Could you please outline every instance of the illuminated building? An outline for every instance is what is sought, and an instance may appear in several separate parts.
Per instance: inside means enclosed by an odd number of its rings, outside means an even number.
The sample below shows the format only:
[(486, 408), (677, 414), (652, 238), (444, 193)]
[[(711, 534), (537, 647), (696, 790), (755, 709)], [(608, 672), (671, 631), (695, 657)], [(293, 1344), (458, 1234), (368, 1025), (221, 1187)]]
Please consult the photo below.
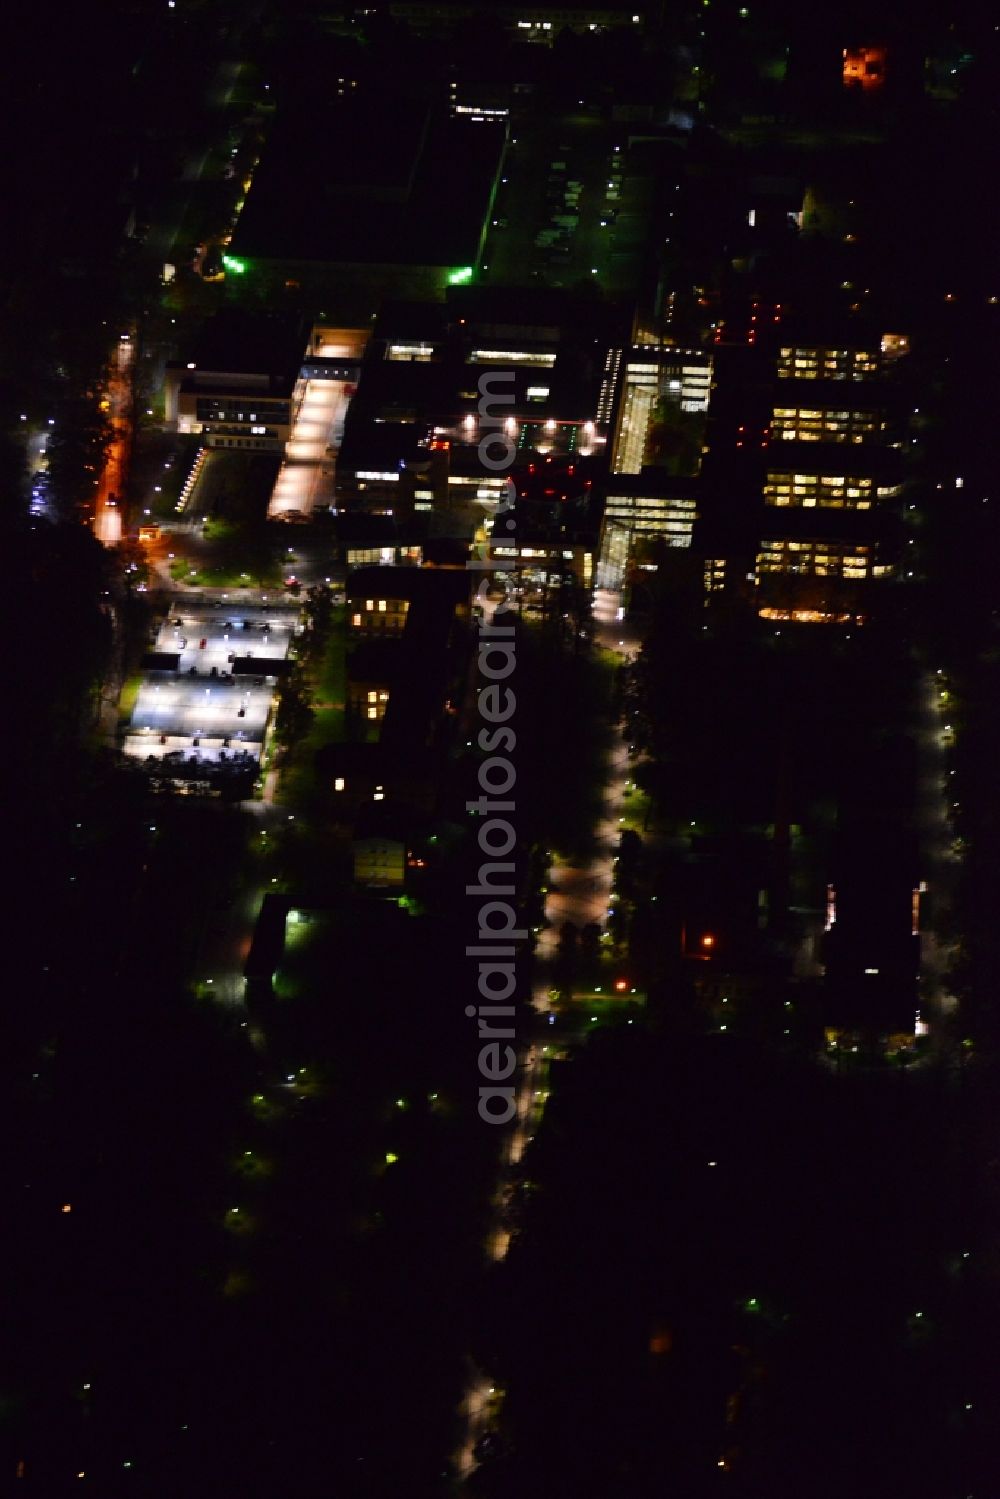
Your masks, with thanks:
[[(500, 6), (493, 11), (502, 25), (523, 41), (552, 45), (560, 32), (567, 29), (580, 33), (611, 30), (620, 27), (637, 30), (645, 24), (644, 8), (635, 8), (631, 0), (627, 0), (618, 7), (607, 4), (590, 6), (552, 7), (546, 5)], [(479, 13), (473, 5), (456, 0), (395, 0), (388, 9), (392, 17), (405, 23), (418, 34), (446, 35), (460, 30)]]
[[(904, 335), (885, 335), (859, 344), (783, 344), (778, 351), (770, 430), (764, 448), (762, 535), (755, 560), (760, 613), (767, 618), (786, 618), (805, 623), (851, 622), (863, 612), (856, 586), (892, 576), (897, 570), (884, 545), (883, 510), (901, 494), (899, 445), (891, 443), (890, 391), (885, 378), (909, 347)], [(781, 512), (788, 516), (780, 532), (775, 525)]]
[[(368, 344), (337, 459), (336, 492), (338, 509), (380, 511), (395, 517), (421, 511), (465, 513), (474, 528), (473, 508), (480, 505), (479, 525), (498, 503), (508, 482), (501, 456), (522, 467), (551, 462), (576, 481), (584, 471), (580, 465), (603, 456), (609, 439), (611, 402), (606, 390), (609, 313), (588, 301), (585, 308), (558, 294), (456, 286), (444, 303), (387, 304)], [(483, 389), (496, 394), (494, 413), (480, 410)]]
[(447, 751), (467, 677), (471, 593), (478, 576), (463, 566), (375, 566), (350, 574), (346, 582), (348, 637), (345, 696), (348, 730), (345, 742), (328, 744), (317, 758), (317, 772), (336, 795), (336, 817), (345, 827), (367, 817), (373, 802), (386, 802), (408, 819), (416, 811), (427, 813), (436, 802), (448, 762)]
[(352, 652), (349, 664), (347, 691), (347, 710), (362, 732), (381, 723), (389, 700), (393, 678), (394, 654), (392, 650), (380, 650), (381, 641), (370, 641), (360, 645)]
[(878, 412), (858, 408), (852, 405), (838, 408), (819, 408), (814, 405), (802, 406), (775, 406), (772, 419), (772, 435), (777, 440), (849, 443), (859, 444), (875, 439), (884, 430), (885, 424)]
[(778, 350), (777, 373), (779, 379), (813, 379), (861, 381), (869, 379), (878, 374), (880, 367), (880, 351), (875, 349), (819, 346), (796, 346), (784, 345)]
[(620, 587), (637, 541), (657, 540), (672, 548), (690, 549), (697, 513), (696, 480), (670, 479), (655, 471), (648, 470), (636, 479), (619, 478), (608, 480), (608, 491), (605, 499), (598, 579), (598, 586), (613, 588)]
[(296, 318), (246, 313), (229, 308), (208, 321), (189, 360), (168, 365), (165, 382), (166, 419), (182, 433), (200, 433), (205, 446), (283, 454), (306, 387), (302, 369), (307, 343), (306, 327)]
[[(360, 595), (349, 594), (347, 600), (347, 618), (349, 631), (367, 636), (388, 636), (401, 635), (405, 626), (409, 602), (406, 597), (384, 597), (384, 590), (391, 580), (387, 577), (380, 589), (377, 577), (374, 581), (371, 593)], [(352, 576), (352, 586), (356, 585)]]
[(867, 91), (880, 88), (885, 81), (887, 52), (885, 46), (875, 45), (853, 48), (845, 48), (843, 52), (843, 83), (846, 88), (860, 88)]
[(789, 339), (784, 327), (766, 380), (766, 350), (720, 350), (718, 357), (729, 367), (734, 360), (744, 382), (725, 387), (726, 399), (712, 410), (711, 447), (703, 487), (706, 522), (695, 539), (702, 557), (704, 601), (715, 604), (735, 595), (751, 600), (760, 617), (776, 621), (849, 624), (868, 617), (870, 586), (900, 573), (895, 506), (902, 489), (901, 453), (893, 411), (895, 399), (892, 376), (897, 360), (908, 352), (908, 338), (900, 334), (834, 340)]
[(626, 573), (634, 544), (639, 540), (659, 540), (674, 548), (690, 548), (697, 509), (696, 495), (713, 377), (713, 356), (706, 351), (640, 341), (625, 349), (611, 349), (606, 362), (600, 412), (613, 417), (612, 449), (604, 512), (599, 571), (600, 586), (618, 587)]
[(831, 455), (805, 471), (769, 468), (766, 473), (763, 491), (765, 505), (776, 507), (870, 510), (874, 501), (895, 498), (900, 492), (899, 483), (891, 481), (899, 476), (883, 473), (879, 475), (873, 472), (874, 465), (863, 468), (857, 461), (850, 464), (840, 461), (841, 472), (829, 473), (824, 470), (837, 464), (837, 455)]
[(614, 369), (617, 399), (617, 413), (612, 449), (611, 471), (616, 474), (637, 474), (649, 466), (667, 466), (656, 445), (673, 442), (678, 450), (672, 472), (697, 472), (704, 415), (708, 410), (713, 370), (712, 356), (701, 350), (683, 350), (671, 346), (633, 345), (622, 365), (620, 350)]
[(778, 539), (761, 539), (756, 561), (759, 574), (778, 573), (816, 578), (836, 578), (859, 581), (879, 574), (880, 569), (872, 559), (872, 549), (866, 545), (831, 539), (810, 538), (802, 540)]
[(578, 544), (567, 546), (558, 541), (548, 542), (540, 537), (533, 537), (517, 545), (499, 544), (491, 547), (489, 555), (526, 584), (546, 584), (571, 578), (583, 587), (589, 587), (593, 580), (593, 550)]

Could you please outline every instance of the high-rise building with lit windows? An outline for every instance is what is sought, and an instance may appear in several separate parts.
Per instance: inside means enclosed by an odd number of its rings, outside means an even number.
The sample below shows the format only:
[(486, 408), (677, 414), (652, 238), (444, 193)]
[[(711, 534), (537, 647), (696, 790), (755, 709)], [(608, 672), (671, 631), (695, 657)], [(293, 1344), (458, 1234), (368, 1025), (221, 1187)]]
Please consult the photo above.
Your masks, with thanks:
[(776, 374), (780, 380), (790, 379), (852, 381), (864, 381), (878, 374), (880, 366), (880, 351), (876, 349), (806, 345), (782, 345), (779, 351)]
[(762, 617), (800, 622), (849, 622), (865, 618), (871, 585), (898, 574), (896, 502), (902, 492), (902, 443), (898, 427), (893, 376), (898, 360), (908, 352), (908, 339), (899, 334), (793, 339), (784, 326), (777, 347), (719, 351), (720, 400), (711, 411), (704, 489), (705, 523), (696, 530), (695, 544), (704, 557), (705, 601), (713, 604), (738, 589)]
[(811, 403), (807, 405), (775, 405), (772, 419), (772, 435), (776, 440), (862, 444), (875, 441), (884, 429), (885, 423), (880, 412), (858, 407), (855, 403), (843, 403), (837, 408)]

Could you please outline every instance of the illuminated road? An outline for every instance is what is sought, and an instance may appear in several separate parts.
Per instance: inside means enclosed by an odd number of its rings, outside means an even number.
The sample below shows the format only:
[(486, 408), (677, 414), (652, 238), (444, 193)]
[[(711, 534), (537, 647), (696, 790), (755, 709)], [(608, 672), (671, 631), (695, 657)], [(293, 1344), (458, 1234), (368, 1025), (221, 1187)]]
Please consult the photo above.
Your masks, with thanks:
[[(554, 862), (549, 874), (549, 892), (544, 910), (548, 924), (539, 935), (537, 949), (540, 958), (551, 959), (557, 949), (561, 926), (570, 921), (579, 929), (591, 922), (603, 926), (607, 918), (613, 879), (613, 863), (620, 838), (627, 784), (633, 774), (626, 745), (617, 731), (605, 763), (605, 779), (600, 812), (594, 827), (594, 843), (590, 858), (584, 863)], [(625, 660), (636, 655), (640, 640), (634, 630), (618, 620), (622, 600), (616, 591), (596, 589), (593, 610), (596, 642)], [(548, 1008), (547, 983), (544, 994), (536, 993), (535, 1002), (541, 1008)]]
[(949, 724), (951, 705), (948, 683), (942, 675), (928, 674), (922, 682), (916, 740), (919, 752), (919, 776), (917, 790), (917, 813), (923, 868), (930, 902), (921, 901), (922, 913), (930, 909), (930, 920), (921, 919), (920, 997), (922, 1021), (936, 1031), (957, 1006), (957, 1001), (946, 985), (952, 955), (937, 934), (947, 925), (947, 916), (959, 871), (960, 857), (956, 849), (955, 832), (950, 816), (954, 770), (949, 763), (949, 750), (954, 741)]
[(333, 502), (336, 452), (340, 445), (349, 397), (346, 382), (312, 378), (307, 382), (303, 399), (286, 448), (286, 455), (273, 490), (268, 512), (270, 518), (309, 516), (316, 505), (327, 505)]
[[(605, 926), (613, 880), (613, 864), (619, 842), (628, 781), (633, 773), (627, 747), (617, 732), (605, 760), (601, 807), (594, 826), (592, 854), (584, 864), (554, 863), (550, 869), (545, 909), (546, 923), (536, 941), (536, 978), (533, 1000), (538, 1020), (535, 1036), (528, 1039), (521, 1060), (516, 1114), (504, 1133), (501, 1149), (502, 1171), (493, 1200), (493, 1217), (483, 1247), (488, 1258), (495, 1262), (505, 1258), (511, 1241), (510, 1210), (512, 1181), (541, 1120), (548, 1097), (548, 1063), (569, 1054), (589, 1027), (586, 1011), (556, 1020), (550, 997), (550, 965), (556, 951), (561, 926), (569, 920), (579, 929), (592, 922)], [(500, 1394), (481, 1371), (476, 1371), (468, 1384), (461, 1407), (463, 1439), (452, 1461), (457, 1478), (464, 1483), (477, 1468), (476, 1445), (496, 1427)], [(626, 660), (638, 651), (638, 636), (619, 622), (620, 594), (598, 589), (594, 598), (595, 635), (599, 644)]]
[(98, 539), (106, 545), (114, 545), (122, 539), (122, 520), (121, 509), (130, 453), (131, 376), (134, 359), (134, 339), (127, 335), (120, 337), (115, 353), (110, 361), (106, 393), (109, 404), (108, 414), (112, 430), (112, 437), (95, 497), (94, 532)]

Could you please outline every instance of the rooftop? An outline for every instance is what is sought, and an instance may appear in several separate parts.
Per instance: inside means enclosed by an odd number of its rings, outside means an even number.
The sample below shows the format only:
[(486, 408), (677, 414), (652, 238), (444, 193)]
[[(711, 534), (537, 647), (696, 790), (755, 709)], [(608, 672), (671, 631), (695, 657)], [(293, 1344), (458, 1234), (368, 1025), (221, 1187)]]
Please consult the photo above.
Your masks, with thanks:
[(198, 376), (219, 373), (260, 374), (295, 379), (302, 361), (309, 332), (297, 316), (251, 312), (232, 307), (222, 309), (204, 324), (189, 362)]
[(356, 97), (319, 104), (315, 99), (278, 119), (239, 220), (232, 244), (233, 255), (285, 261), (337, 264), (466, 266), (475, 263), (504, 140), (503, 128), (435, 112), (424, 103), (394, 98), (390, 109), (383, 98)]

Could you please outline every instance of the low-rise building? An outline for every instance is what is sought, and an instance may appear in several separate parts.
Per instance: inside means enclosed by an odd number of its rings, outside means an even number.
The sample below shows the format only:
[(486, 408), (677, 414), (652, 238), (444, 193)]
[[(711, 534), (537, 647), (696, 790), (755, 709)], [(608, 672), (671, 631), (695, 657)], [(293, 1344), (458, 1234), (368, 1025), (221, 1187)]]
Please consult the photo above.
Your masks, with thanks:
[(165, 382), (166, 419), (182, 433), (197, 433), (208, 447), (234, 449), (283, 454), (306, 387), (301, 368), (309, 332), (299, 319), (226, 309), (207, 322), (189, 360), (168, 365)]
[(237, 294), (289, 296), (359, 327), (367, 324), (386, 297), (443, 298), (448, 286), (469, 278), (480, 261), (508, 129), (505, 115), (470, 116), (427, 104), (415, 86), (412, 98), (395, 95), (389, 108), (380, 90), (358, 89), (324, 100), (288, 101), (276, 119), (238, 221), (224, 266)]

